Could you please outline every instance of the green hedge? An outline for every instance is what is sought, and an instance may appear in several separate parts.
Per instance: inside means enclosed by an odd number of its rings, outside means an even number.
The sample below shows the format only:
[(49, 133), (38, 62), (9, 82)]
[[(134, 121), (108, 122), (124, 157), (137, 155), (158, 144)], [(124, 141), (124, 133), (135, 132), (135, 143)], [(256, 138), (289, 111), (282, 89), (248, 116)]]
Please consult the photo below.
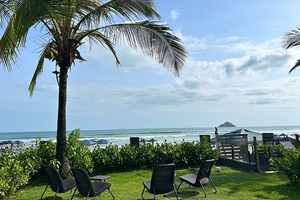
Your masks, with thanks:
[(279, 145), (267, 144), (261, 144), (257, 146), (259, 155), (265, 156), (269, 156), (270, 153), (270, 157), (283, 157), (283, 154), (286, 150), (283, 145), (277, 144)]
[(300, 150), (298, 149), (295, 150), (291, 149), (285, 149), (281, 157), (271, 157), (270, 159), (270, 163), (273, 167), (273, 169), (277, 171), (286, 175), (292, 184), (296, 184), (300, 179)]
[(176, 143), (174, 144), (165, 142), (161, 144), (151, 143), (140, 143), (139, 147), (133, 146), (127, 144), (119, 147), (115, 145), (110, 145), (104, 148), (96, 147), (92, 152), (92, 156), (96, 172), (102, 172), (116, 170), (136, 169), (145, 167), (147, 168), (151, 168), (158, 164), (175, 163), (177, 167), (184, 166), (192, 166), (197, 164), (201, 164), (202, 161), (208, 159), (217, 159), (219, 154), (217, 150), (213, 150), (210, 146), (210, 144), (197, 142), (188, 142)]
[[(175, 163), (177, 167), (184, 166), (191, 166), (199, 164), (204, 160), (213, 158), (217, 159), (219, 154), (217, 150), (213, 150), (208, 143), (190, 142), (174, 143), (176, 144), (168, 143), (157, 144), (151, 143), (141, 143), (139, 148), (135, 146), (125, 145), (120, 146), (110, 145), (104, 148), (97, 147), (92, 150), (83, 144), (79, 144), (80, 133), (80, 129), (74, 129), (69, 135), (67, 147), (69, 162), (72, 167), (83, 168), (90, 173), (94, 172), (121, 171), (123, 170), (143, 168), (151, 168), (158, 164), (171, 163)], [(56, 159), (56, 143), (49, 141), (41, 141), (41, 138), (36, 138), (36, 143), (29, 148), (22, 149), (17, 153), (4, 153), (0, 155), (0, 200), (12, 194), (22, 185), (26, 184), (37, 174), (45, 173), (44, 169), (42, 169), (42, 165), (45, 164), (58, 166), (60, 164)]]
[(300, 150), (298, 149), (286, 149), (281, 145), (265, 144), (263, 145), (259, 145), (258, 148), (260, 155), (269, 156), (269, 152), (270, 154), (270, 163), (273, 169), (274, 170), (279, 172), (285, 174), (291, 183), (291, 184), (295, 184), (299, 182), (300, 178)]

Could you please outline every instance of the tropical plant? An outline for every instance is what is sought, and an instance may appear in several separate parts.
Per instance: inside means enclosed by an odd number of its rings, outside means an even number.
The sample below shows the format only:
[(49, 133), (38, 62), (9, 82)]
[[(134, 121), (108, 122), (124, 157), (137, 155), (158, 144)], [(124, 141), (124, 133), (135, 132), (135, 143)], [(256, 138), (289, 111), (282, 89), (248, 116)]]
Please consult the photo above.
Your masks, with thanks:
[[(296, 29), (289, 32), (285, 34), (281, 41), (282, 47), (286, 50), (295, 47), (299, 47), (300, 45), (300, 28), (297, 27)], [(289, 73), (290, 73), (300, 65), (300, 59), (298, 60), (297, 60), (294, 66), (290, 69)]]
[(271, 165), (274, 170), (279, 172), (285, 174), (292, 184), (295, 184), (299, 182), (300, 178), (300, 150), (298, 149), (286, 149), (288, 150), (284, 151), (282, 157), (271, 157), (270, 162)]
[[(8, 24), (3, 36), (0, 41), (0, 59), (4, 60), (3, 64), (8, 68), (10, 65), (10, 60), (14, 61), (21, 47), (25, 44), (28, 31), (36, 26), (40, 26), (46, 33), (43, 39), (46, 41), (42, 46), (40, 51), (38, 63), (33, 77), (29, 86), (30, 96), (32, 95), (36, 85), (37, 77), (42, 73), (45, 59), (55, 62), (59, 69), (56, 73), (59, 87), (58, 113), (57, 128), (57, 147), (56, 155), (61, 164), (60, 173), (64, 178), (68, 173), (70, 168), (67, 154), (66, 141), (66, 114), (67, 82), (68, 72), (76, 61), (86, 61), (81, 55), (79, 49), (85, 41), (102, 45), (112, 53), (116, 61), (116, 66), (121, 65), (115, 50), (115, 45), (120, 44), (126, 44), (134, 49), (142, 51), (146, 55), (154, 59), (178, 76), (184, 65), (187, 58), (187, 52), (180, 39), (170, 33), (171, 29), (167, 26), (159, 21), (152, 20), (160, 20), (160, 15), (155, 11), (155, 0), (112, 0), (103, 2), (99, 0), (21, 0), (16, 3), (16, 7)], [(125, 23), (115, 23), (121, 21)]]
[(67, 143), (67, 149), (69, 161), (71, 166), (77, 168), (82, 168), (91, 173), (93, 172), (93, 168), (94, 166), (92, 161), (91, 152), (90, 148), (84, 144), (80, 144), (79, 142), (80, 134), (80, 129), (75, 129), (69, 133), (69, 135)]

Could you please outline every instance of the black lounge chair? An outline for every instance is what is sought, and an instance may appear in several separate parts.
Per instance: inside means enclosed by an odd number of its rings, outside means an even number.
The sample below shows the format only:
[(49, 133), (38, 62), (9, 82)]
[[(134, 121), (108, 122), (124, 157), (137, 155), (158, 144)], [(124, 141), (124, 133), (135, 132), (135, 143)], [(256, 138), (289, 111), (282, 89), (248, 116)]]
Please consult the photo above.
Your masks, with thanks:
[(54, 166), (43, 165), (44, 168), (46, 169), (49, 182), (48, 183), (41, 197), (41, 200), (48, 187), (50, 184), (50, 188), (55, 192), (56, 192), (54, 198), (55, 200), (57, 193), (64, 193), (70, 190), (71, 190), (71, 192), (67, 194), (71, 194), (72, 192), (72, 187), (73, 189), (76, 185), (76, 184), (75, 180), (70, 178), (68, 179), (63, 180)]
[(84, 196), (86, 196), (86, 199), (88, 199), (88, 197), (93, 197), (97, 198), (101, 193), (107, 189), (114, 199), (114, 195), (110, 192), (111, 183), (104, 182), (98, 181), (91, 182), (91, 181), (87, 173), (84, 169), (76, 168), (71, 168), (72, 171), (76, 181), (77, 187), (74, 192), (71, 199), (73, 199), (74, 196), (76, 192), (76, 189), (78, 189), (79, 193)]
[(177, 189), (178, 191), (183, 181), (189, 184), (189, 186), (198, 187), (202, 187), (202, 189), (205, 195), (204, 197), (206, 197), (206, 193), (204, 189), (204, 187), (210, 180), (215, 190), (215, 194), (217, 191), (213, 182), (210, 176), (211, 169), (215, 160), (213, 159), (211, 160), (207, 160), (202, 163), (197, 175), (193, 174), (189, 174), (185, 175), (179, 177), (181, 181), (181, 182)]
[[(141, 195), (142, 199), (144, 199), (143, 195), (146, 188), (150, 193), (154, 194), (154, 199), (156, 199), (156, 194), (162, 194), (167, 193), (173, 190), (174, 190), (177, 200), (178, 200), (177, 192), (174, 183), (174, 179), (175, 165), (173, 162), (172, 164), (157, 165), (154, 169), (152, 175), (151, 181), (145, 181), (143, 182), (144, 188)], [(163, 196), (167, 197), (166, 195)]]

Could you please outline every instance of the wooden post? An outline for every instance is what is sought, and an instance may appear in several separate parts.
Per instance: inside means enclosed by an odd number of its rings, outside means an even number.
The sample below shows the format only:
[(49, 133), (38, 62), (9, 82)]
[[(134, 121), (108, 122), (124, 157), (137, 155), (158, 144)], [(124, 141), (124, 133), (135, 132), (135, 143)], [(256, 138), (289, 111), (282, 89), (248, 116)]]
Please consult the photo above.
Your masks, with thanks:
[(257, 147), (256, 137), (253, 137), (254, 149), (255, 155), (256, 167), (258, 172), (262, 171), (260, 170), (259, 157)]
[(299, 135), (298, 134), (294, 135), (296, 136), (296, 148), (298, 149), (300, 145), (299, 140)]

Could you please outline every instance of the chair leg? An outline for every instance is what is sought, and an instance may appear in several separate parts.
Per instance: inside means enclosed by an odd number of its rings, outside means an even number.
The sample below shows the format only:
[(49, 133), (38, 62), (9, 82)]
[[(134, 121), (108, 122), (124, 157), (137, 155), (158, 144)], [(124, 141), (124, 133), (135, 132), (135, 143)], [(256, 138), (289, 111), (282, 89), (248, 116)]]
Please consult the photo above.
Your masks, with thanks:
[(178, 187), (177, 186), (177, 190), (178, 192), (179, 188), (181, 185), (183, 181), (181, 179), (181, 181)]
[(205, 195), (204, 198), (206, 197), (206, 193), (204, 188), (200, 180), (200, 184)]
[(153, 186), (153, 190), (154, 198), (156, 200), (155, 188)]
[(175, 184), (173, 184), (173, 188), (177, 199), (178, 200), (178, 194), (177, 193)]
[(114, 196), (108, 187), (108, 191), (109, 191), (113, 198), (113, 200), (114, 200)]
[(41, 200), (42, 200), (42, 198), (47, 189), (49, 185), (49, 183), (48, 183), (41, 197)]
[(60, 185), (57, 190), (53, 199), (54, 200), (55, 199), (60, 187)]
[[(173, 184), (173, 189), (177, 200), (178, 200), (178, 197), (175, 184)], [(163, 196), (168, 198), (171, 199), (173, 199), (168, 196), (164, 194), (163, 195)]]
[(142, 192), (142, 195), (141, 196), (143, 200), (145, 200), (143, 197), (144, 189), (145, 191), (145, 185), (144, 188)]
[(89, 190), (87, 195), (86, 200), (88, 200), (89, 194), (90, 194), (90, 190)]
[[(60, 185), (57, 190), (53, 199), (54, 200), (55, 200), (56, 197), (60, 187)], [(41, 197), (41, 200), (42, 200), (42, 196), (43, 196), (49, 184), (46, 186), (46, 188)]]
[(71, 199), (72, 200), (76, 192), (77, 188), (78, 187), (76, 187), (72, 196)]
[(217, 193), (217, 190), (211, 178), (209, 177), (210, 180), (215, 190), (215, 192), (213, 193)]

